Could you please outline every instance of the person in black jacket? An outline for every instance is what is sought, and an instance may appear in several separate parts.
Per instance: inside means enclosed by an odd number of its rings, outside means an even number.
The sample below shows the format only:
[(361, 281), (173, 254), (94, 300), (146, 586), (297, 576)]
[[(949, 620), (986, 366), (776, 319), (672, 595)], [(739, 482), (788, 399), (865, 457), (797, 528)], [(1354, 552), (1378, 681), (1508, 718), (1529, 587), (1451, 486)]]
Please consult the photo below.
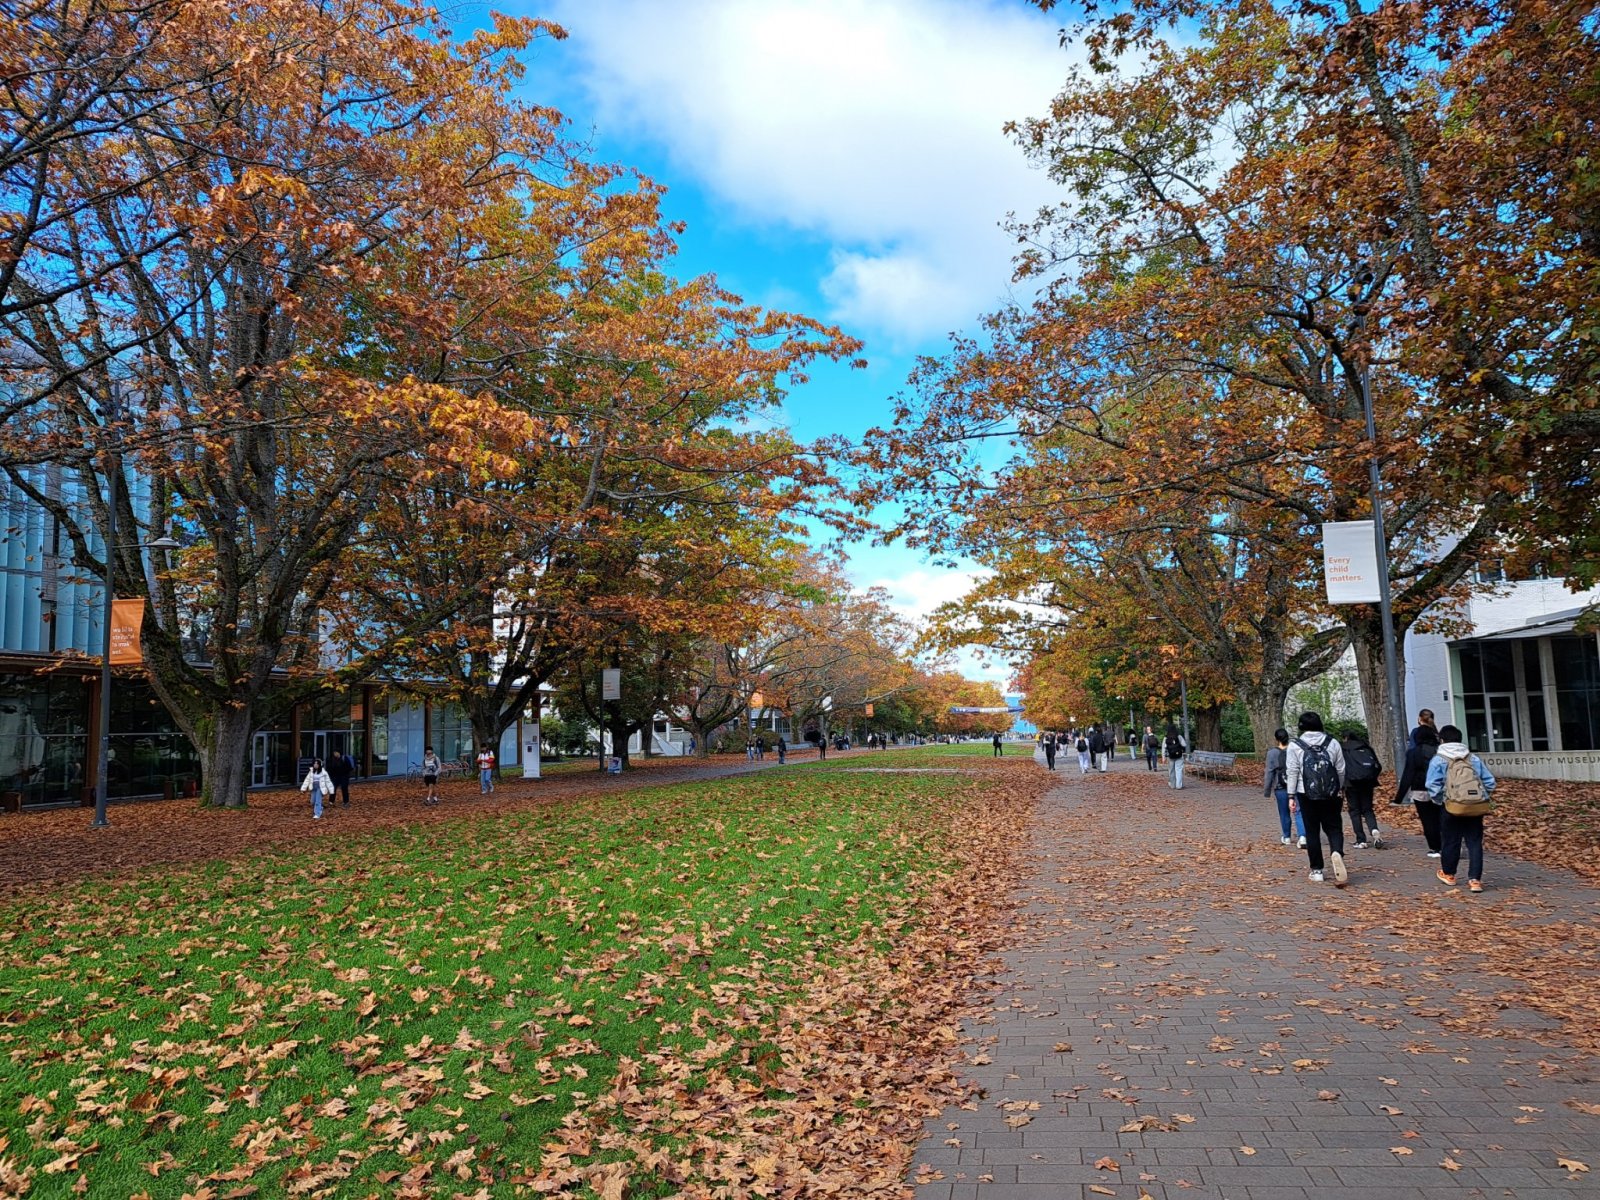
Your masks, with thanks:
[(1425, 787), (1428, 766), (1438, 750), (1439, 734), (1431, 726), (1419, 725), (1413, 734), (1415, 744), (1408, 751), (1399, 777), (1394, 804), (1414, 803), (1428, 846), (1428, 858), (1441, 858), (1441, 807), (1433, 803)]
[(351, 757), (346, 753), (339, 751), (330, 756), (325, 767), (334, 787), (334, 792), (330, 797), (330, 804), (334, 797), (342, 793), (344, 807), (350, 805), (350, 784), (356, 772), (356, 765)]
[(1346, 801), (1357, 849), (1366, 849), (1369, 843), (1375, 848), (1381, 847), (1381, 835), (1376, 822), (1373, 800), (1376, 787), (1383, 772), (1383, 765), (1368, 741), (1352, 731), (1341, 739), (1346, 766)]

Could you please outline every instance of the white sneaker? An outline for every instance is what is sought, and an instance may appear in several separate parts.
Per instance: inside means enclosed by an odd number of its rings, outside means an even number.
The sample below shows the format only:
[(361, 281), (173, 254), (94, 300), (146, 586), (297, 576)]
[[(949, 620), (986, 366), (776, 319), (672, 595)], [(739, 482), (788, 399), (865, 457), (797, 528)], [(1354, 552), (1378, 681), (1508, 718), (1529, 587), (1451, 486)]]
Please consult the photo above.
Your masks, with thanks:
[(1368, 843), (1361, 841), (1355, 842), (1355, 848), (1358, 849), (1364, 850), (1368, 848)]
[(1382, 848), (1382, 836), (1378, 828), (1372, 827), (1370, 840), (1373, 848), (1378, 849)]
[(1300, 836), (1298, 839), (1298, 848), (1305, 848), (1307, 844), (1306, 837)]
[(1291, 839), (1286, 836), (1281, 838), (1281, 844), (1285, 846), (1291, 845)]
[(1319, 883), (1324, 882), (1324, 873), (1320, 870), (1310, 870), (1308, 877), (1309, 881), (1315, 883)]
[(1433, 859), (1437, 859), (1441, 858), (1441, 852), (1431, 851), (1427, 853), (1426, 857)]
[(1331, 852), (1329, 858), (1330, 865), (1333, 873), (1335, 885), (1339, 887), (1344, 887), (1348, 881), (1348, 871), (1345, 865), (1342, 854), (1338, 852)]

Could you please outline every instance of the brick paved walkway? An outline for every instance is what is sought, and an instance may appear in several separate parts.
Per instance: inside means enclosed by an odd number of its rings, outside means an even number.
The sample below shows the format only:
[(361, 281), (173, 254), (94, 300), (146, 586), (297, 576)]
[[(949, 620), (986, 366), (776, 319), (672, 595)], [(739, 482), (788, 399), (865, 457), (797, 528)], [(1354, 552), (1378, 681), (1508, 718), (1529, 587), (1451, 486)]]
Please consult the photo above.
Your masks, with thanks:
[[(1438, 903), (1444, 920), (1460, 905), (1495, 905), (1507, 922), (1575, 921), (1590, 934), (1575, 951), (1593, 968), (1600, 936), (1600, 889), (1526, 863), (1493, 857), (1492, 838), (1483, 896), (1444, 895), (1411, 815), (1385, 851), (1351, 851), (1352, 887), (1308, 884), (1304, 851), (1279, 847), (1275, 806), (1249, 787), (1194, 783), (1178, 794), (1140, 764), (1118, 763), (1111, 775), (1080, 778), (1074, 760), (1039, 812), (1032, 850), (1034, 869), (1020, 896), (1023, 931), (984, 1014), (968, 1023), (970, 1061), (961, 1074), (984, 1090), (973, 1103), (931, 1119), (911, 1177), (919, 1200), (1052, 1200), (1097, 1196), (1303, 1200), (1311, 1196), (1398, 1200), (1457, 1194), (1524, 1199), (1600, 1194), (1600, 1119), (1568, 1104), (1600, 1105), (1600, 1063), (1569, 1048), (1535, 1043), (1517, 1031), (1550, 1034), (1554, 1021), (1513, 1005), (1497, 1017), (1507, 1036), (1485, 1037), (1444, 1025), (1453, 1001), (1490, 997), (1508, 981), (1393, 935), (1385, 910)], [(1558, 1158), (1589, 1165), (1589, 1174), (1559, 1165)]]

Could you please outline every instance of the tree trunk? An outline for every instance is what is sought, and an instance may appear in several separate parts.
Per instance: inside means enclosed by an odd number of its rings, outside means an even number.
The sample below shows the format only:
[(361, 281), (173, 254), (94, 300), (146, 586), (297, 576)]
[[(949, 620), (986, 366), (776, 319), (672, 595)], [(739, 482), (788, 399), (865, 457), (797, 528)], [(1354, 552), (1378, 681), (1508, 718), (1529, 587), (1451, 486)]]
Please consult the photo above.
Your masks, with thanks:
[[(1399, 762), (1393, 757), (1399, 752), (1407, 731), (1396, 728), (1384, 660), (1381, 619), (1374, 607), (1370, 616), (1347, 618), (1370, 743), (1386, 764)], [(1397, 677), (1403, 680), (1405, 665), (1401, 646), (1396, 646)]]
[(196, 739), (202, 774), (202, 797), (207, 804), (233, 808), (244, 807), (250, 775), (250, 750), (254, 724), (253, 710), (250, 706), (222, 707), (210, 720), (207, 736)]
[(1194, 748), (1209, 751), (1221, 751), (1222, 747), (1221, 724), (1222, 704), (1214, 704), (1207, 707), (1192, 710)]
[(1259, 688), (1241, 690), (1239, 698), (1246, 708), (1251, 726), (1255, 753), (1263, 755), (1276, 744), (1274, 737), (1275, 730), (1283, 726), (1287, 687), (1269, 684)]

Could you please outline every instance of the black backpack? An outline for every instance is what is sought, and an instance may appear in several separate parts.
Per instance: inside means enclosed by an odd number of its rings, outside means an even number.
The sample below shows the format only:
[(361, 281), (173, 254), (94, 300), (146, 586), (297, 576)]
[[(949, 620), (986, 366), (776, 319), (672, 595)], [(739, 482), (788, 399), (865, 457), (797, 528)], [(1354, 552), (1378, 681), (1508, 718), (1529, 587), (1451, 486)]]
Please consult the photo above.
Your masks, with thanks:
[(1169, 760), (1176, 760), (1182, 758), (1184, 753), (1184, 748), (1180, 739), (1176, 736), (1169, 736), (1166, 740), (1166, 755)]
[(1345, 749), (1346, 773), (1346, 782), (1359, 784), (1376, 783), (1382, 772), (1381, 764), (1372, 748), (1368, 745), (1361, 743)]
[(1329, 753), (1327, 740), (1313, 746), (1302, 738), (1296, 738), (1293, 743), (1302, 749), (1302, 772), (1300, 784), (1300, 792), (1312, 800), (1328, 800), (1340, 794), (1340, 779)]
[(1160, 746), (1159, 738), (1152, 732), (1145, 738), (1145, 745), (1148, 750), (1153, 751), (1158, 750)]
[(1089, 748), (1088, 742), (1081, 736), (1077, 740), (1076, 748), (1079, 753), (1087, 752)]

